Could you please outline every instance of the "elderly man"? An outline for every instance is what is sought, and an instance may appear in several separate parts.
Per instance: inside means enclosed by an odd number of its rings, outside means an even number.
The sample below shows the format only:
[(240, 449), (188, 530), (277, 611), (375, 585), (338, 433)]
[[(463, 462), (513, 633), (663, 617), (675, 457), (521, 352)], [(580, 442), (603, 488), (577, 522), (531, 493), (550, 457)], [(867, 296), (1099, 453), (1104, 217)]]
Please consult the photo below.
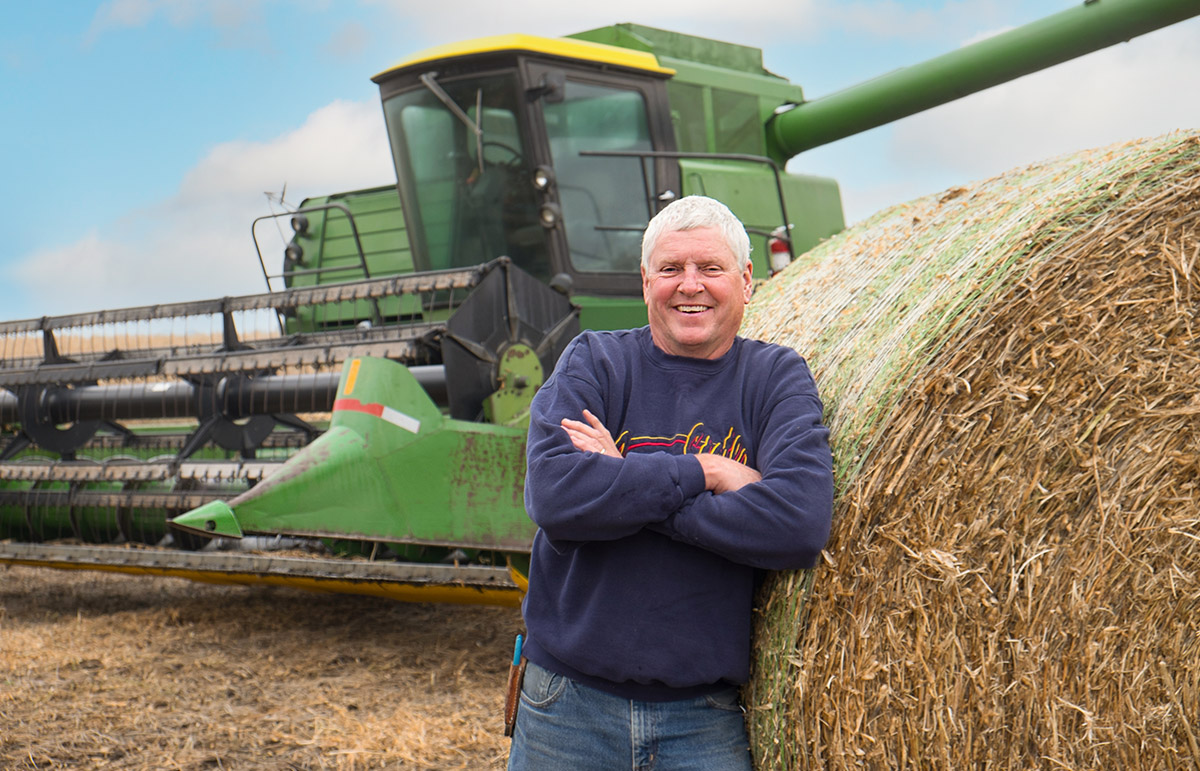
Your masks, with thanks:
[(527, 665), (509, 763), (509, 769), (750, 769), (751, 761), (737, 688), (749, 675), (752, 600), (764, 570), (811, 567), (828, 538), (832, 505), (831, 458), (816, 386), (804, 360), (791, 349), (736, 337), (753, 285), (746, 230), (723, 203), (692, 195), (671, 204), (652, 220), (643, 237), (642, 272), (649, 327), (615, 332), (586, 332), (572, 342), (533, 401), (527, 453), (526, 508), (537, 525), (525, 611)]

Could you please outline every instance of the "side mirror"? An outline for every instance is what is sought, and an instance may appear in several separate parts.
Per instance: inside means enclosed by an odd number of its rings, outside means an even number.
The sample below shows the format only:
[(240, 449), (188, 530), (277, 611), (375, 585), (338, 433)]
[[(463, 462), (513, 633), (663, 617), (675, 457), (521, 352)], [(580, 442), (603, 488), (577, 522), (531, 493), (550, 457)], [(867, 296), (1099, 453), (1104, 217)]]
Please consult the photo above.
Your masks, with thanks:
[(552, 71), (544, 74), (538, 86), (527, 90), (528, 97), (532, 100), (543, 98), (548, 102), (555, 103), (563, 101), (565, 89), (565, 73), (561, 71)]

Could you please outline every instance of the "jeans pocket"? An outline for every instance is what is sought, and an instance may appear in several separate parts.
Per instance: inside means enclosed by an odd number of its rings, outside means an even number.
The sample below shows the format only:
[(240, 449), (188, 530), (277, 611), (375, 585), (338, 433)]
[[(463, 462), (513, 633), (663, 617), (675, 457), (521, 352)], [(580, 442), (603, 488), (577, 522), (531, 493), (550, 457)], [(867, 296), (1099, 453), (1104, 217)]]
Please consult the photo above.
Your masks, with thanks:
[(567, 679), (563, 676), (540, 667), (532, 662), (527, 662), (521, 693), (521, 697), (524, 702), (534, 707), (545, 707), (553, 703), (562, 693), (567, 683)]
[(726, 711), (735, 712), (743, 712), (745, 711), (740, 702), (739, 693), (739, 689), (731, 687), (704, 697), (709, 707)]

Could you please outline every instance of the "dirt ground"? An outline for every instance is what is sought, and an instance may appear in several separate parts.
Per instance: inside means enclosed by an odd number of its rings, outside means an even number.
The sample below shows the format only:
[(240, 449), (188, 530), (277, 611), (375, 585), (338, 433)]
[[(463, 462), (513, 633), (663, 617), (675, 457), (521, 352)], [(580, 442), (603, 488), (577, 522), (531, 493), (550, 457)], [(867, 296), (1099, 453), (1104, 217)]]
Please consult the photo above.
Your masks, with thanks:
[(414, 604), (357, 596), (316, 594), (277, 588), (211, 586), (183, 580), (0, 565), (0, 768), (9, 769), (482, 769), (503, 767), (509, 742), (501, 735), (502, 694), (514, 635), (522, 629), (517, 609)]

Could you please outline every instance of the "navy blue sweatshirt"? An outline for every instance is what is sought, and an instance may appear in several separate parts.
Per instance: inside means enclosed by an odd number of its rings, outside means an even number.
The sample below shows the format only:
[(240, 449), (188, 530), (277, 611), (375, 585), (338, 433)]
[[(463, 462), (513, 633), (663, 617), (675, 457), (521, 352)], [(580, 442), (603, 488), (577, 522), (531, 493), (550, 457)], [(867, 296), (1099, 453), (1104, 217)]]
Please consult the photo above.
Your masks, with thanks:
[[(816, 386), (804, 360), (789, 348), (738, 338), (725, 356), (712, 360), (671, 356), (654, 346), (648, 327), (618, 332), (585, 332), (573, 341), (533, 400), (527, 452), (526, 508), (538, 528), (533, 545), (529, 588), (523, 607), (528, 636), (525, 655), (537, 664), (610, 693), (645, 701), (684, 698), (748, 680), (752, 600), (762, 570), (812, 567), (828, 538), (833, 496), (831, 457)], [(706, 452), (727, 456), (758, 470), (763, 480), (718, 496), (705, 490), (705, 476), (695, 455)], [(623, 458), (576, 450), (559, 423), (564, 417), (581, 421), (584, 408), (596, 415), (613, 435)]]

